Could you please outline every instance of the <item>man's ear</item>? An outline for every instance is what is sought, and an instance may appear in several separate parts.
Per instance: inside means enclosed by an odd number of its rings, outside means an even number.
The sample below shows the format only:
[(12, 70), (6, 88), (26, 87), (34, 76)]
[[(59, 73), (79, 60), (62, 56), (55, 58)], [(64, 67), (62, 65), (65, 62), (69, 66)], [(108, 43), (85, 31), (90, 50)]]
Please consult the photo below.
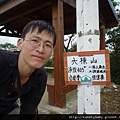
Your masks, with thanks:
[(21, 50), (22, 49), (22, 45), (23, 39), (18, 39), (17, 44), (18, 49)]

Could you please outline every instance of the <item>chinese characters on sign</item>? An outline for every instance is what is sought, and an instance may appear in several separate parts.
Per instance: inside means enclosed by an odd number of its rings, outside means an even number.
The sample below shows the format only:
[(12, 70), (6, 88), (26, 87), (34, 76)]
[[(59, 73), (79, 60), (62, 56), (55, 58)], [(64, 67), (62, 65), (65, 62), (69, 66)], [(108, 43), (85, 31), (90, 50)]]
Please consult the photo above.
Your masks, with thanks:
[(103, 54), (98, 54), (100, 55), (86, 56), (71, 56), (67, 57), (68, 61), (67, 59), (68, 63), (68, 73), (69, 81), (80, 81), (82, 85), (83, 84), (92, 84), (92, 81), (105, 81), (106, 79), (106, 70), (105, 59), (105, 55)]
[(101, 51), (96, 51), (78, 52), (64, 53), (64, 66), (65, 78), (66, 84), (74, 84), (79, 85), (77, 84), (89, 85), (87, 84), (96, 85), (110, 85), (110, 66), (109, 51), (107, 50), (99, 50)]

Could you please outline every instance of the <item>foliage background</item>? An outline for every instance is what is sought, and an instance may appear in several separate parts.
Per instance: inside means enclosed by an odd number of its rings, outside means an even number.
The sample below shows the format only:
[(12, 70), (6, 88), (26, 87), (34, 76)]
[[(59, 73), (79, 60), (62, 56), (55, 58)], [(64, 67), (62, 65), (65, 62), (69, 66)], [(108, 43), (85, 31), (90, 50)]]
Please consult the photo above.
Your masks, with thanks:
[(106, 42), (106, 47), (110, 52), (110, 60), (111, 74), (111, 78), (112, 82), (117, 83), (115, 84), (120, 84), (120, 10), (118, 6), (120, 6), (120, 2), (115, 2), (115, 0), (112, 0), (114, 6), (119, 19), (119, 23), (118, 26), (110, 29), (107, 29), (106, 32), (107, 37)]

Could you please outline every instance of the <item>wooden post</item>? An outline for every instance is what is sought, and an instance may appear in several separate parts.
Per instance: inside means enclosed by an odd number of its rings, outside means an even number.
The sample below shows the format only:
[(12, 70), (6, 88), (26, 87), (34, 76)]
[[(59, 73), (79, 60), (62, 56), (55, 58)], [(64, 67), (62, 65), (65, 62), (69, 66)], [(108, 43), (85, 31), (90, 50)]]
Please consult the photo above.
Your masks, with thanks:
[[(99, 38), (99, 21), (98, 4), (98, 0), (76, 0), (76, 4), (77, 26), (77, 51), (88, 51), (99, 50), (99, 43), (100, 45)], [(100, 86), (94, 85), (95, 86), (83, 85), (79, 85), (78, 88), (78, 114), (99, 114), (100, 112)]]
[(64, 71), (63, 60), (64, 44), (64, 24), (63, 9), (63, 2), (60, 0), (55, 0), (54, 2), (53, 0), (52, 11), (52, 23), (54, 27), (57, 34), (57, 39), (55, 48), (54, 53), (54, 83), (55, 87), (54, 96), (56, 98), (52, 98), (55, 99), (55, 106), (60, 107), (64, 107), (66, 104), (66, 97), (65, 93), (64, 96), (61, 91), (62, 91), (62, 86), (65, 86), (64, 76), (64, 72), (63, 69)]
[(63, 15), (64, 17), (63, 6), (63, 1), (61, 0), (54, 0), (52, 3), (52, 23), (54, 27), (57, 34), (57, 39), (55, 48), (54, 53), (54, 84), (48, 84), (47, 87), (49, 100), (48, 100), (50, 105), (59, 107), (61, 108), (66, 106), (66, 94), (71, 91), (77, 88), (77, 86), (75, 85), (68, 85), (70, 84), (66, 85), (65, 83), (64, 72), (64, 63), (63, 59), (64, 45), (64, 19)]
[(103, 26), (100, 26), (100, 50), (105, 50), (105, 25), (101, 25)]

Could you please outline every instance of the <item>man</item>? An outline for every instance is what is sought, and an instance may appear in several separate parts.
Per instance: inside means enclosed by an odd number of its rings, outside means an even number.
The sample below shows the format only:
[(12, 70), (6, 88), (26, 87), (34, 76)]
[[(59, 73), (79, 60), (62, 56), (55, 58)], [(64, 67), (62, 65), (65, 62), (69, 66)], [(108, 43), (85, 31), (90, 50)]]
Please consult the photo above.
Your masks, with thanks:
[[(38, 21), (32, 21), (25, 26), (22, 33), (21, 38), (18, 40), (17, 45), (20, 52), (19, 54), (3, 50), (0, 50), (0, 115), (11, 114), (17, 114), (15, 113), (19, 111), (19, 107), (20, 109), (20, 114), (36, 114), (36, 110), (39, 103), (44, 93), (46, 85), (47, 77), (46, 71), (45, 70), (42, 66), (47, 62), (51, 55), (56, 42), (56, 34), (53, 27), (47, 22), (40, 20), (36, 20)], [(19, 97), (20, 99), (20, 107), (17, 105), (16, 101)]]

